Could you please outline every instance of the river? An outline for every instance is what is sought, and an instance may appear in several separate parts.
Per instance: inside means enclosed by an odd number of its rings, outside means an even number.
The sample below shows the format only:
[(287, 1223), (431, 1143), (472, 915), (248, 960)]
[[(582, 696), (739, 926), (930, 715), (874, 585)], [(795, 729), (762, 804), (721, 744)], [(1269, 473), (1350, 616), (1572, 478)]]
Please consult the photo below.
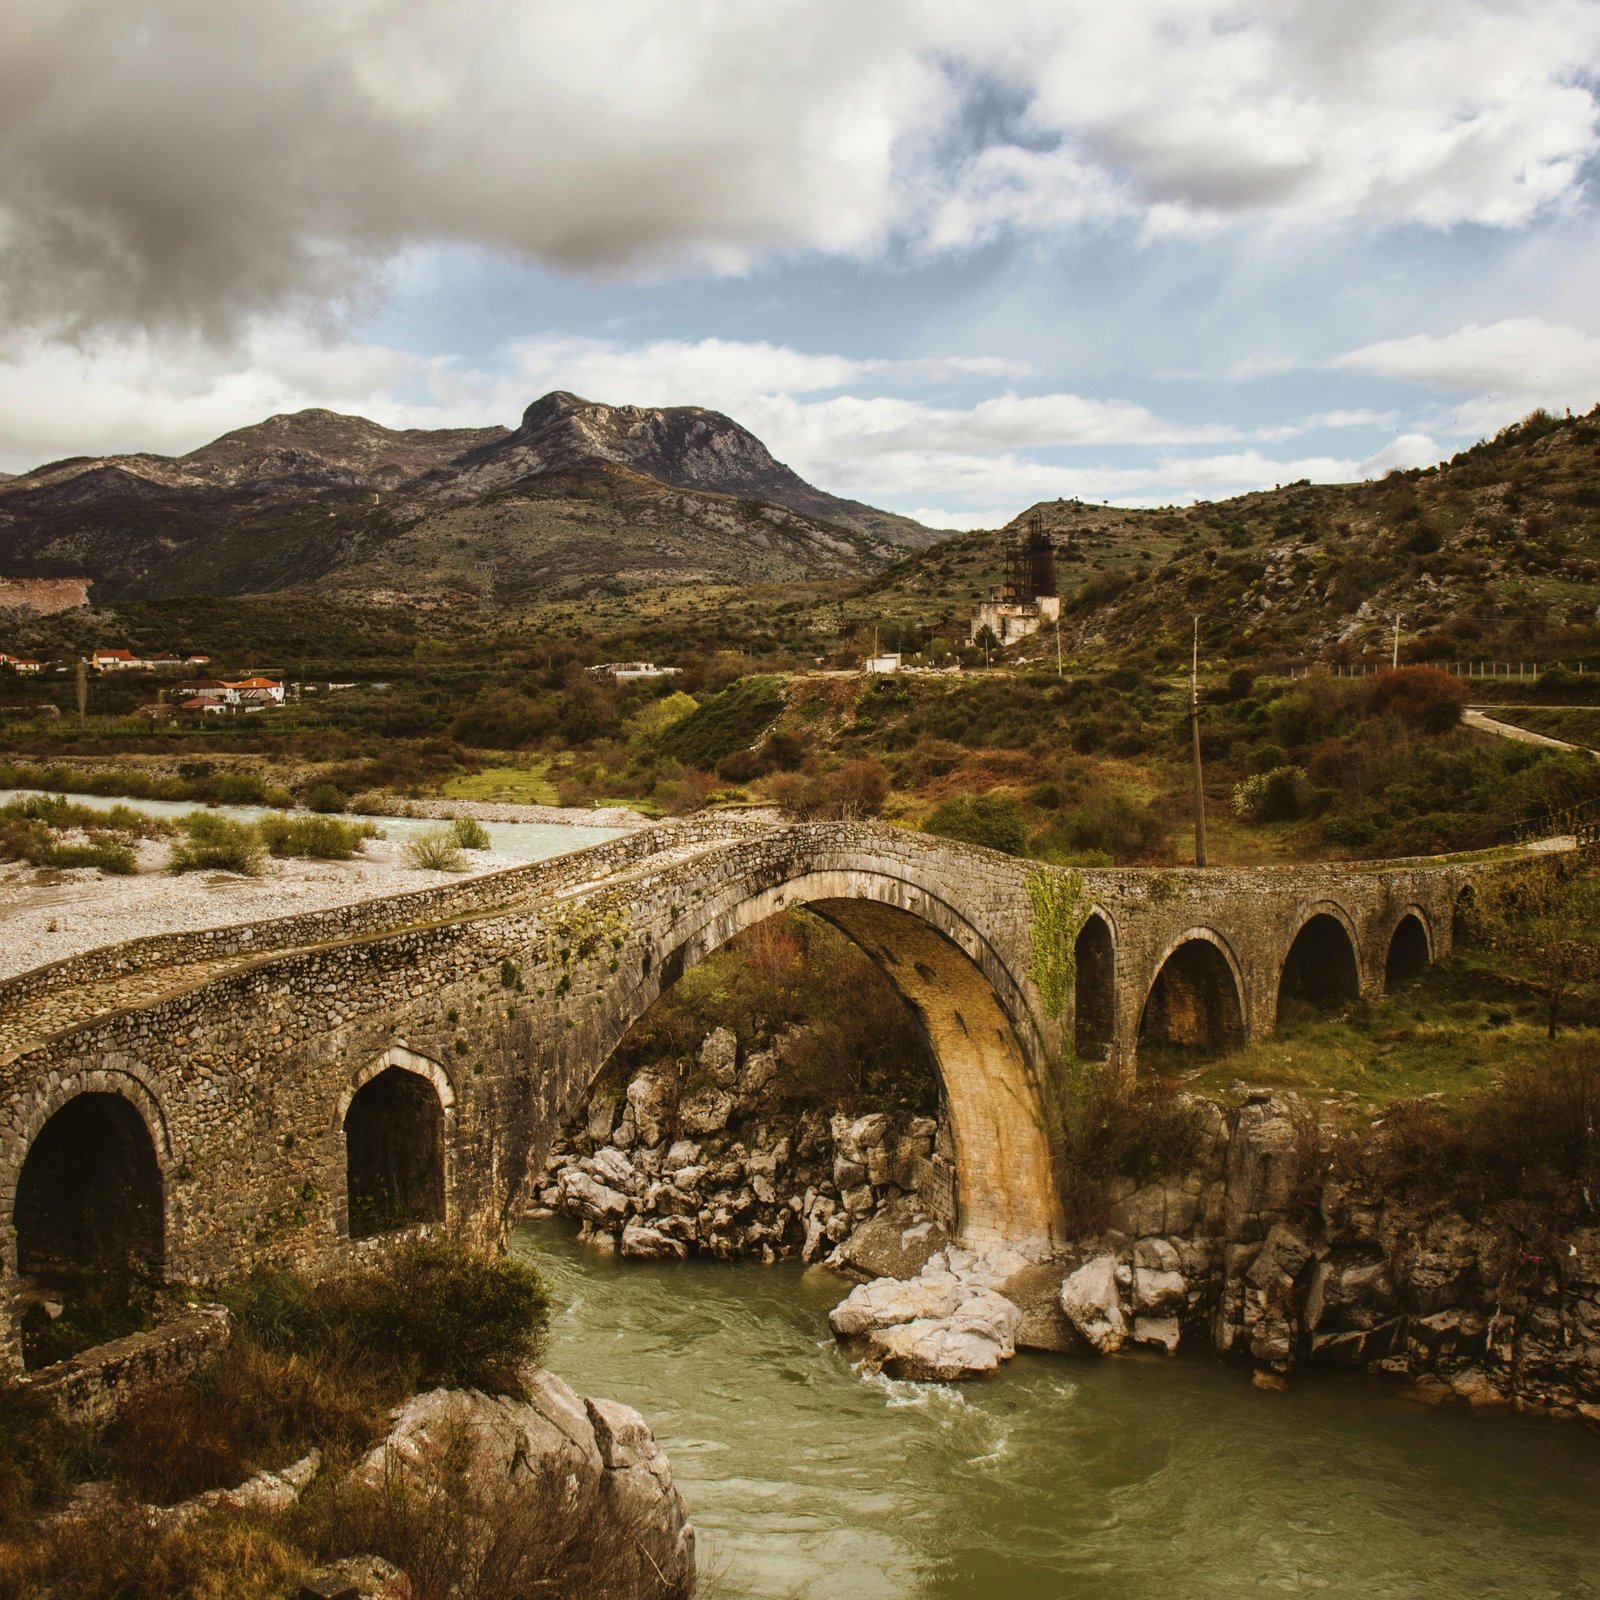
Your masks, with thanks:
[(624, 1263), (578, 1247), (571, 1225), (555, 1220), (523, 1225), (513, 1247), (537, 1261), (554, 1291), (547, 1364), (581, 1393), (614, 1397), (640, 1409), (664, 1444), (699, 1534), (706, 1600), (1077, 1600), (1232, 1600), (1241, 1595), (1313, 1595), (1385, 1600), (1510, 1596), (1523, 1600), (1600, 1595), (1600, 1441), (1572, 1425), (1424, 1406), (1374, 1380), (1315, 1377), (1276, 1394), (1253, 1389), (1246, 1370), (1205, 1356), (1107, 1360), (1021, 1355), (992, 1380), (963, 1386), (918, 1385), (859, 1375), (829, 1334), (825, 1316), (846, 1290), (835, 1275), (793, 1264)]

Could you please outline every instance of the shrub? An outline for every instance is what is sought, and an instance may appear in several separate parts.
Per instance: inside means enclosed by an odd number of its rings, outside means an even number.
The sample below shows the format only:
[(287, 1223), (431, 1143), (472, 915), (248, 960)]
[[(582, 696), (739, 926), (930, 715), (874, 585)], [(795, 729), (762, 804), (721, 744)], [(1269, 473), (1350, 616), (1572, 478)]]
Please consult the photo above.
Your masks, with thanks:
[(1277, 767), (1268, 772), (1254, 775), (1233, 787), (1231, 807), (1236, 816), (1250, 822), (1291, 821), (1306, 815), (1312, 805), (1313, 788), (1304, 769), (1293, 765)]
[(691, 767), (710, 769), (737, 750), (751, 746), (782, 711), (783, 701), (777, 679), (760, 676), (741, 680), (701, 704), (694, 712), (672, 723), (658, 735), (656, 743), (659, 751)]
[(213, 813), (197, 812), (180, 819), (181, 836), (173, 845), (168, 868), (176, 873), (198, 870), (221, 870), (254, 877), (262, 871), (268, 849), (256, 824), (235, 821)]
[(491, 849), (490, 838), (487, 831), (480, 822), (470, 817), (458, 817), (452, 822), (451, 831), (453, 842), (459, 847), (466, 850), (485, 851)]
[(1024, 854), (1027, 841), (1020, 807), (1014, 798), (989, 796), (971, 797), (962, 796), (941, 802), (923, 823), (923, 831), (1015, 855)]
[(1099, 793), (1090, 797), (1081, 807), (1058, 814), (1031, 842), (1031, 853), (1038, 858), (1060, 864), (1084, 866), (1171, 859), (1168, 827), (1149, 807), (1137, 805), (1122, 794)]
[(380, 1269), (353, 1273), (322, 1286), (316, 1293), (320, 1327), (318, 1340), (328, 1352), (347, 1351), (352, 1359), (388, 1368), (407, 1387), (477, 1388), (492, 1393), (518, 1393), (518, 1367), (539, 1360), (548, 1319), (548, 1293), (535, 1268), (511, 1255), (492, 1260), (448, 1241), (425, 1239), (395, 1250)]
[(410, 865), (418, 869), (451, 872), (464, 872), (467, 864), (460, 848), (456, 842), (452, 828), (447, 825), (427, 830), (407, 840), (403, 850)]
[(317, 815), (296, 817), (270, 813), (261, 819), (257, 826), (269, 852), (275, 857), (292, 857), (335, 860), (350, 859), (361, 850), (366, 839), (379, 835), (376, 826), (370, 823), (346, 823), (333, 816)]
[(889, 793), (889, 773), (882, 763), (873, 758), (862, 757), (825, 772), (795, 772), (779, 774), (772, 782), (773, 794), (779, 805), (792, 814), (804, 818), (850, 819), (877, 815)]
[(89, 1430), (63, 1422), (53, 1402), (43, 1396), (8, 1386), (0, 1388), (0, 1536), (11, 1534), (38, 1513), (62, 1501), (90, 1463)]
[(1435, 734), (1446, 732), (1459, 722), (1461, 709), (1471, 694), (1466, 683), (1434, 668), (1413, 667), (1378, 673), (1366, 695), (1366, 703), (1370, 714), (1392, 716), (1421, 732)]
[(346, 798), (342, 791), (331, 783), (323, 782), (314, 786), (306, 796), (305, 805), (307, 809), (315, 813), (326, 814), (341, 813), (345, 810)]

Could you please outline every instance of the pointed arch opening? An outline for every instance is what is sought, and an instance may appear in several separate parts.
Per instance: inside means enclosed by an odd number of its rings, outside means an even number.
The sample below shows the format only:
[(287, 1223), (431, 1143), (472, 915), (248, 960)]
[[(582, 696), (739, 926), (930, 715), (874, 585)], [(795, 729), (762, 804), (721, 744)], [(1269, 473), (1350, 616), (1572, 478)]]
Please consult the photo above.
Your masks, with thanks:
[(1098, 912), (1091, 912), (1078, 934), (1075, 945), (1074, 1050), (1079, 1060), (1104, 1060), (1112, 1046), (1115, 1029), (1115, 946), (1109, 922)]
[(1183, 938), (1164, 960), (1149, 991), (1139, 1025), (1139, 1044), (1198, 1051), (1222, 1050), (1243, 1043), (1246, 1031), (1242, 992), (1235, 968), (1219, 942), (1201, 932)]
[(427, 1074), (388, 1064), (352, 1095), (343, 1118), (346, 1151), (349, 1237), (357, 1240), (445, 1219), (445, 1109), (436, 1086)]
[(31, 1143), (18, 1176), (13, 1216), (19, 1272), (25, 1304), (23, 1320), (24, 1356), (30, 1366), (54, 1360), (76, 1347), (132, 1330), (133, 1309), (146, 1291), (163, 1281), (165, 1244), (163, 1179), (155, 1142), (141, 1112), (125, 1097), (111, 1092), (84, 1092), (66, 1101), (43, 1125)]
[(1287, 952), (1280, 975), (1276, 1019), (1281, 1023), (1291, 1018), (1296, 1011), (1324, 1013), (1338, 1010), (1360, 998), (1360, 969), (1355, 945), (1345, 922), (1330, 912), (1317, 912), (1303, 924)]
[(1420, 916), (1414, 910), (1402, 917), (1391, 938), (1385, 960), (1385, 989), (1390, 992), (1420, 977), (1427, 969), (1431, 960), (1431, 948), (1427, 930)]

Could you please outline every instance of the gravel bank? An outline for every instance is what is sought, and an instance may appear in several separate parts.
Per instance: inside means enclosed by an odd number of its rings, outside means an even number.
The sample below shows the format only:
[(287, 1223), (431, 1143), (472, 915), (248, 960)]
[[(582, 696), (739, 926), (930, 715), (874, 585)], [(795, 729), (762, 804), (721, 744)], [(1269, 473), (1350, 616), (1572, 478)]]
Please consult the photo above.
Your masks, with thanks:
[(421, 870), (405, 865), (399, 841), (368, 841), (362, 855), (348, 862), (272, 861), (261, 878), (246, 878), (224, 873), (192, 873), (174, 877), (164, 871), (168, 843), (149, 840), (139, 850), (139, 872), (131, 877), (102, 876), (95, 869), (34, 869), (22, 864), (0, 864), (0, 977), (8, 977), (81, 952), (151, 934), (196, 930), (311, 911), (418, 890), (526, 864), (525, 860), (491, 852), (467, 852), (470, 869), (465, 875)]

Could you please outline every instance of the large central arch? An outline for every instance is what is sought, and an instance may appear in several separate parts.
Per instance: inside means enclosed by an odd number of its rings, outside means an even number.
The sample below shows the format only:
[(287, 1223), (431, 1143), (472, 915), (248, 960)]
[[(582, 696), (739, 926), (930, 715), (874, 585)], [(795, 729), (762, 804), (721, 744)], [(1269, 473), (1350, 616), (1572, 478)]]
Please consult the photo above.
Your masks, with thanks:
[(944, 1085), (955, 1142), (960, 1237), (964, 1243), (1056, 1241), (1061, 1232), (1045, 1106), (1039, 1085), (1044, 1053), (1021, 989), (989, 942), (948, 904), (924, 888), (881, 873), (819, 869), (755, 893), (738, 893), (706, 903), (665, 956), (650, 963), (617, 1019), (613, 1034), (596, 1058), (597, 1067), (651, 1004), (693, 966), (740, 932), (784, 910), (804, 908), (826, 919), (865, 951), (912, 1009), (925, 1032)]

